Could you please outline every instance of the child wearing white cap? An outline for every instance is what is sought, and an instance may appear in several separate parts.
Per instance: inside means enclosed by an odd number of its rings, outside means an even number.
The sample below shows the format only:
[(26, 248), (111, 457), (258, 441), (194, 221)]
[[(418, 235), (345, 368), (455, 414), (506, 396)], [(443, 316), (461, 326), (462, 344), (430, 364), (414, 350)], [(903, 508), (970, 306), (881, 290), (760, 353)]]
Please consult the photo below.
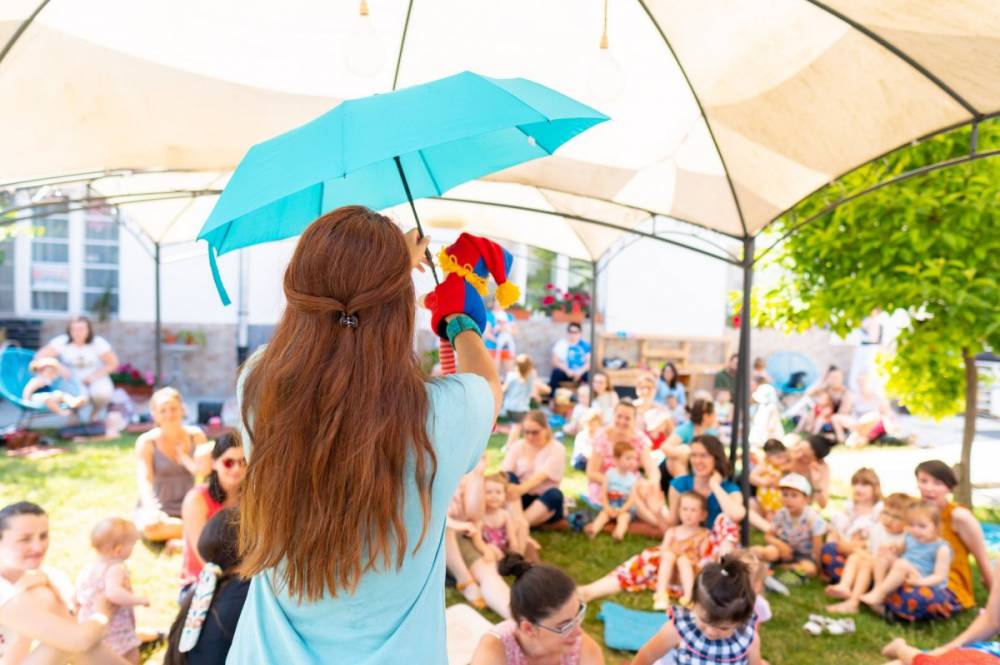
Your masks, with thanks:
[(800, 575), (814, 576), (818, 571), (820, 551), (827, 525), (820, 515), (809, 504), (813, 488), (805, 477), (796, 473), (788, 473), (779, 482), (784, 507), (778, 510), (773, 517), (771, 530), (765, 534), (766, 545), (752, 548), (752, 552), (762, 560), (788, 567)]

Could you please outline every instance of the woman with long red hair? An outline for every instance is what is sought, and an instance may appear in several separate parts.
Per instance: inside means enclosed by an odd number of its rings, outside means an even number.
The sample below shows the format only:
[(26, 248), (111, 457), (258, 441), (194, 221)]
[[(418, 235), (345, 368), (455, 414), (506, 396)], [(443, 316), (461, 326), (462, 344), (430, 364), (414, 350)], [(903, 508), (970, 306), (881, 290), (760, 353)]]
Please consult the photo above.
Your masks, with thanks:
[(446, 660), (444, 612), (444, 526), (448, 505), (462, 475), (474, 468), (484, 449), (502, 398), (495, 364), (484, 347), (477, 324), (439, 290), (435, 317), (453, 345), (461, 373), (431, 381), (421, 372), (413, 346), (416, 303), (411, 274), (419, 265), (428, 243), (414, 232), (404, 235), (389, 219), (364, 207), (340, 208), (314, 221), (302, 235), (283, 278), (287, 306), (270, 343), (249, 360), (240, 377), (240, 397), (249, 467), (241, 490), (240, 573), (253, 579), (227, 662), (231, 665), (266, 663), (434, 663)]

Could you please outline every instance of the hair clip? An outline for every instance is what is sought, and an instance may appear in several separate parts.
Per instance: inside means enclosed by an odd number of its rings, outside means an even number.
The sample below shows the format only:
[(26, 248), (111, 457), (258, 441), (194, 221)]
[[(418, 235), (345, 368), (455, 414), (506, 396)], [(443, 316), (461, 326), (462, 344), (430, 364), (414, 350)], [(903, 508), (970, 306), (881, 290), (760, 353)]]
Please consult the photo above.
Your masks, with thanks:
[(359, 324), (359, 320), (357, 314), (349, 314), (346, 312), (340, 312), (339, 322), (342, 327), (349, 328), (357, 328)]
[(728, 576), (729, 574), (729, 573), (725, 568), (721, 569), (721, 575), (724, 576)]

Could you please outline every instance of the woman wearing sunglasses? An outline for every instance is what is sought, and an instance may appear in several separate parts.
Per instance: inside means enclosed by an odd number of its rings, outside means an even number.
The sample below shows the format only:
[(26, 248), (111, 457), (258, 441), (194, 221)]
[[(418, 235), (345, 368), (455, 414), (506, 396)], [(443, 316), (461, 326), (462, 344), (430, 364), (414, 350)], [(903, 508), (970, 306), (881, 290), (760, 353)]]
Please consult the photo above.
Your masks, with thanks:
[(483, 636), (472, 658), (472, 665), (603, 665), (605, 661), (600, 646), (580, 628), (586, 612), (586, 604), (581, 601), (574, 581), (561, 570), (549, 565), (532, 565), (516, 555), (508, 555), (500, 565), (500, 574), (515, 576), (515, 581), (511, 589), (511, 619), (495, 626)]
[(188, 590), (198, 579), (204, 564), (196, 546), (206, 523), (216, 514), (225, 508), (238, 506), (239, 490), (245, 474), (247, 464), (239, 435), (234, 432), (220, 436), (216, 441), (212, 450), (212, 470), (204, 484), (192, 488), (185, 496), (182, 507), (182, 516), (184, 543), (182, 571), (182, 598)]

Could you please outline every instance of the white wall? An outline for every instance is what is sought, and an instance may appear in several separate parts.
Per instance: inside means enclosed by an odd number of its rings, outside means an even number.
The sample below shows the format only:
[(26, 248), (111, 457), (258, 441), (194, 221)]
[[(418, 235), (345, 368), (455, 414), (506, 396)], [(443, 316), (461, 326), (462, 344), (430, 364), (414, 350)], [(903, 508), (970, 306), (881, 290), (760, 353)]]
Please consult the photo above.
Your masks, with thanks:
[(727, 292), (727, 264), (684, 249), (647, 239), (635, 242), (616, 255), (602, 273), (598, 297), (604, 301), (599, 306), (605, 315), (605, 331), (695, 337), (717, 337), (723, 335)]

